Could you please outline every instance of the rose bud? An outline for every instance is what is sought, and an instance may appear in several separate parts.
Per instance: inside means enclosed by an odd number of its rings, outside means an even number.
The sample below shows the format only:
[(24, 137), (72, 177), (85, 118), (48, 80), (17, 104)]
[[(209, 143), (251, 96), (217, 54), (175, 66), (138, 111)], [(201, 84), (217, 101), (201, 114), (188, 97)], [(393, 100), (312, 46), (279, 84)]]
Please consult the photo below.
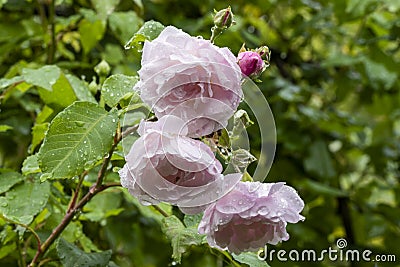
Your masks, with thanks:
[(221, 10), (216, 13), (214, 17), (214, 25), (219, 28), (225, 29), (229, 28), (233, 23), (234, 25), (233, 14), (230, 7), (229, 5), (229, 7)]
[(259, 53), (252, 51), (247, 51), (239, 53), (238, 58), (238, 63), (241, 70), (243, 74), (249, 77), (257, 77), (264, 71), (266, 67), (264, 62)]

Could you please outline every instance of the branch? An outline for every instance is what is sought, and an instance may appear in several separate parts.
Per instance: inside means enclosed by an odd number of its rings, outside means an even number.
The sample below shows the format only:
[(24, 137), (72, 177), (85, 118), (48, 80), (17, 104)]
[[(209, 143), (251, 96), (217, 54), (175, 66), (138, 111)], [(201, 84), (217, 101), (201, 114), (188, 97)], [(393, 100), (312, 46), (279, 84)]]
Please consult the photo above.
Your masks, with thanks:
[(84, 171), (80, 176), (78, 183), (73, 196), (72, 200), (71, 200), (69, 205), (67, 211), (68, 212), (74, 207), (78, 198), (80, 191), (84, 178), (87, 174), (87, 171)]
[(114, 137), (114, 143), (108, 153), (104, 158), (104, 160), (100, 169), (98, 175), (96, 182), (89, 190), (87, 194), (76, 204), (71, 202), (71, 206), (68, 209), (64, 217), (58, 226), (54, 228), (51, 234), (46, 240), (38, 249), (34, 257), (28, 267), (34, 267), (43, 255), (64, 230), (72, 220), (79, 210), (85, 205), (98, 193), (110, 187), (117, 186), (120, 184), (114, 183), (102, 185), (105, 174), (112, 155), (118, 143), (121, 139), (120, 134), (118, 130)]

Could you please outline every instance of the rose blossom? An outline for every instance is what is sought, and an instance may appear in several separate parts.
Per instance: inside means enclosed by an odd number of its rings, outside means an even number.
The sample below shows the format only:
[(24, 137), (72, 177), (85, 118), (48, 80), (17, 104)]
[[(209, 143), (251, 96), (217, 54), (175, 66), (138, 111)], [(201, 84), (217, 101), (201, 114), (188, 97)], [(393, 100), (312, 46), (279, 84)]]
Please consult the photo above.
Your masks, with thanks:
[(145, 205), (157, 204), (162, 201), (178, 206), (186, 213), (198, 213), (205, 209), (205, 205), (216, 200), (229, 191), (241, 178), (241, 174), (234, 174), (225, 176), (221, 174), (222, 167), (209, 147), (202, 142), (185, 136), (187, 129), (181, 119), (171, 115), (166, 115), (156, 122), (141, 122), (138, 131), (141, 137), (135, 141), (126, 158), (126, 165), (119, 171), (122, 186), (128, 188), (129, 192)]
[(283, 240), (285, 241), (289, 239), (289, 235), (286, 231), (287, 222), (296, 223), (305, 218), (299, 214), (304, 207), (304, 203), (293, 188), (281, 183), (239, 182), (233, 190), (214, 203), (208, 206), (199, 225), (199, 233), (207, 235), (208, 242), (211, 246), (230, 251), (236, 254), (246, 251), (255, 251), (262, 247), (267, 243), (274, 244), (274, 245)]
[(260, 55), (256, 52), (250, 51), (245, 51), (247, 52), (242, 52), (238, 54), (238, 63), (243, 74), (247, 76), (255, 76), (255, 77), (262, 73), (265, 68), (265, 64)]
[(172, 26), (167, 26), (157, 38), (150, 42), (146, 41), (143, 48), (143, 53), (141, 62), (142, 66), (139, 72), (140, 80), (133, 89), (140, 90), (142, 100), (152, 107), (157, 117), (161, 117), (168, 114), (177, 116), (187, 123), (188, 135), (192, 137), (204, 136), (226, 126), (229, 118), (234, 114), (242, 98), (241, 79), (241, 72), (235, 57), (228, 48), (220, 48), (212, 44), (209, 40), (193, 37), (182, 31)]

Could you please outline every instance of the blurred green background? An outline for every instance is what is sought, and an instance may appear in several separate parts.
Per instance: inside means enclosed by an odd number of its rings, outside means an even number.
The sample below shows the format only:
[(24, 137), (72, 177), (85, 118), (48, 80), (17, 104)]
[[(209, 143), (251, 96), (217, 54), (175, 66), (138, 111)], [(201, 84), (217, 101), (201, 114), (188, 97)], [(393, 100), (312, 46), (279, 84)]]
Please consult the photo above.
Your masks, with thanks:
[[(132, 50), (125, 50), (123, 46), (146, 20), (154, 19), (166, 25), (173, 25), (195, 36), (200, 35), (209, 39), (212, 25), (212, 10), (231, 6), (237, 23), (216, 40), (217, 46), (227, 46), (236, 54), (244, 42), (249, 49), (268, 44), (272, 52), (271, 65), (262, 76), (259, 86), (271, 106), (277, 129), (277, 149), (273, 166), (265, 182), (283, 181), (296, 188), (306, 204), (303, 214), (306, 218), (304, 222), (288, 226), (290, 240), (269, 249), (313, 249), (320, 251), (334, 245), (338, 238), (346, 238), (349, 248), (361, 250), (370, 249), (375, 254), (396, 254), (397, 263), (366, 262), (268, 262), (272, 266), (400, 266), (400, 199), (399, 172), (400, 152), (400, 0), (337, 0), (333, 1), (313, 0), (198, 1), (140, 0), (58, 0), (53, 4), (53, 0), (0, 0), (0, 77), (11, 78), (19, 74), (24, 67), (37, 67), (47, 64), (55, 64), (89, 83), (97, 77), (92, 68), (103, 59), (109, 63), (113, 74), (135, 75), (140, 66), (140, 52)], [(170, 245), (160, 229), (160, 218), (135, 205), (119, 189), (96, 196), (88, 212), (93, 214), (74, 222), (66, 236), (70, 241), (77, 240), (102, 250), (113, 249), (113, 262), (121, 266), (172, 266)], [(43, 105), (37, 93), (22, 85), (11, 93), (8, 85), (0, 79), (0, 125), (8, 125), (13, 128), (0, 127), (0, 168), (19, 170), (25, 157), (34, 151), (30, 148), (32, 140), (31, 128)], [(182, 266), (232, 266), (219, 253), (203, 246), (192, 247), (182, 260)], [(0, 266), (18, 266), (18, 250), (23, 246), (5, 225), (0, 223)], [(261, 140), (258, 135), (257, 124), (249, 129), (253, 152), (256, 156)], [(69, 184), (64, 182), (64, 194), (70, 194)], [(49, 232), (56, 222), (46, 224)]]

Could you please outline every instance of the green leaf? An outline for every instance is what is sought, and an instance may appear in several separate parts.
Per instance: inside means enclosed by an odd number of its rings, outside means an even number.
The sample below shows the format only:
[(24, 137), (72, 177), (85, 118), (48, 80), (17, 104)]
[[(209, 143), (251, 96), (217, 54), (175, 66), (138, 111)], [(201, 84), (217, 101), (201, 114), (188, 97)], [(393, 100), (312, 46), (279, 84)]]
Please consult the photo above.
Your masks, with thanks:
[(185, 215), (184, 218), (184, 223), (186, 226), (187, 227), (192, 227), (197, 228), (203, 216), (203, 213), (198, 213), (200, 214), (190, 215)]
[(35, 124), (32, 128), (32, 138), (31, 145), (29, 149), (30, 154), (31, 153), (36, 150), (35, 149), (43, 140), (45, 136), (45, 134), (49, 126), (49, 123), (45, 122), (47, 123), (37, 124)]
[(21, 170), (23, 174), (23, 175), (27, 175), (41, 172), (38, 161), (38, 154), (34, 154), (29, 156), (24, 160), (23, 165)]
[[(116, 12), (112, 13), (109, 17), (109, 25), (114, 34), (118, 39), (122, 45), (126, 44), (129, 39), (132, 35), (132, 33), (137, 32), (139, 28), (143, 23), (143, 21), (136, 13), (132, 11), (126, 12)], [(129, 25), (129, 27), (126, 26)]]
[(337, 197), (343, 197), (348, 195), (346, 192), (341, 190), (322, 183), (307, 179), (303, 184), (304, 187), (309, 189), (319, 194), (323, 195), (327, 195)]
[(12, 253), (17, 249), (16, 247), (16, 243), (9, 243), (11, 244), (3, 245), (0, 247), (0, 259), (1, 259)]
[(119, 4), (120, 0), (91, 0), (92, 4), (97, 12), (98, 15), (101, 20), (105, 20), (110, 14), (112, 14), (116, 6)]
[(0, 8), (9, 1), (7, 0), (0, 0)]
[(57, 81), (59, 78), (61, 74), (61, 70), (57, 66), (51, 65), (47, 65), (38, 69), (34, 69), (24, 68), (22, 71), (22, 75), (24, 79), (26, 82), (31, 84), (45, 89), (49, 91), (53, 91), (53, 86)]
[(112, 144), (117, 125), (118, 117), (114, 110), (108, 112), (93, 103), (85, 102), (76, 102), (55, 116), (50, 125), (44, 141), (39, 151), (39, 165), (43, 172), (42, 180), (51, 179), (70, 178), (82, 173), (85, 169), (89, 169), (108, 152)]
[(269, 267), (269, 265), (264, 261), (259, 259), (257, 254), (250, 252), (245, 252), (247, 253), (242, 253), (238, 255), (232, 254), (232, 257), (238, 262), (246, 264), (251, 267)]
[(134, 3), (142, 10), (143, 9), (143, 5), (142, 0), (133, 0)]
[(57, 244), (57, 253), (64, 267), (102, 267), (107, 266), (110, 260), (112, 252), (110, 250), (102, 252), (86, 253), (74, 245), (69, 243), (63, 239), (61, 237)]
[(47, 65), (37, 69), (30, 69), (26, 68), (21, 71), (25, 80), (28, 83), (38, 87), (39, 94), (43, 101), (50, 107), (54, 109), (60, 109), (64, 108), (73, 103), (77, 99), (76, 95), (67, 78), (62, 72), (60, 68), (54, 65)]
[(23, 78), (20, 76), (16, 76), (14, 77), (9, 79), (5, 78), (0, 79), (0, 89), (6, 88), (7, 87), (13, 84), (18, 83), (23, 81)]
[(35, 215), (39, 213), (45, 206), (49, 197), (50, 187), (48, 182), (41, 183), (27, 179), (24, 183), (14, 186), (11, 190), (6, 193), (5, 197), (0, 197), (0, 212), (6, 217), (18, 222), (25, 224), (30, 224), (32, 221)]
[(42, 109), (40, 113), (38, 114), (36, 118), (36, 122), (37, 124), (41, 124), (47, 122), (52, 115), (54, 111), (49, 107), (46, 104)]
[[(361, 16), (365, 14), (371, 6), (372, 5), (376, 4), (378, 1), (379, 0), (348, 0), (347, 3), (346, 12), (349, 13), (353, 14), (355, 16)], [(375, 9), (370, 9), (371, 11)]]
[(85, 54), (88, 54), (97, 44), (103, 37), (106, 29), (105, 24), (103, 21), (99, 20), (92, 22), (86, 19), (84, 19), (80, 22), (79, 27), (79, 33), (81, 37), (81, 40), (83, 48)]
[(84, 217), (90, 220), (95, 222), (104, 220), (108, 217), (117, 215), (125, 209), (120, 208), (121, 202), (122, 201), (121, 197), (120, 192), (114, 192), (106, 191), (108, 192), (103, 192), (96, 195), (83, 209)]
[(200, 245), (203, 243), (204, 235), (199, 235), (196, 228), (186, 228), (183, 224), (175, 215), (164, 218), (162, 225), (162, 230), (171, 241), (171, 244), (173, 249), (173, 253), (172, 258), (180, 264), (181, 260), (182, 254), (186, 252), (188, 248), (192, 245)]
[(221, 134), (218, 140), (218, 145), (223, 147), (230, 148), (231, 146), (230, 139), (228, 131), (224, 128), (222, 129), (221, 130)]
[(363, 60), (364, 65), (367, 76), (370, 81), (371, 85), (376, 89), (385, 88), (385, 89), (389, 89), (394, 85), (398, 78), (398, 74), (397, 70), (395, 71), (392, 70), (387, 67), (384, 63), (371, 60), (369, 58), (365, 57)]
[(130, 49), (134, 47), (139, 50), (141, 50), (143, 46), (144, 41), (146, 40), (151, 41), (158, 37), (165, 27), (165, 26), (160, 23), (156, 21), (151, 20), (146, 22), (145, 23), (132, 37), (126, 44), (124, 49)]
[(309, 155), (304, 161), (304, 166), (306, 170), (317, 175), (322, 179), (331, 178), (335, 176), (336, 172), (333, 165), (332, 159), (330, 155), (325, 142), (321, 140), (317, 140), (309, 148)]
[(24, 177), (20, 174), (16, 172), (6, 172), (8, 173), (4, 173), (0, 174), (0, 194), (4, 193), (5, 192), (10, 189), (10, 188), (24, 179)]
[[(140, 212), (144, 217), (151, 218), (155, 220), (160, 223), (161, 223), (164, 218), (164, 216), (152, 206), (145, 206), (140, 203), (136, 198), (129, 194), (128, 190), (123, 190), (126, 199), (128, 200), (137, 207)], [(169, 215), (173, 214), (172, 213), (172, 207), (170, 204), (164, 203), (159, 203), (157, 206), (159, 207), (165, 212)]]
[(68, 80), (75, 93), (75, 94), (79, 100), (84, 101), (95, 103), (97, 103), (96, 99), (93, 96), (90, 92), (88, 85), (82, 80), (70, 74), (66, 74), (66, 77)]
[(116, 74), (107, 78), (104, 83), (101, 90), (103, 96), (106, 104), (111, 107), (116, 106), (120, 100), (128, 94), (137, 93), (133, 91), (133, 87), (138, 81), (138, 76), (128, 76), (121, 74)]
[(5, 132), (9, 130), (13, 129), (13, 127), (8, 125), (0, 125), (0, 132)]

